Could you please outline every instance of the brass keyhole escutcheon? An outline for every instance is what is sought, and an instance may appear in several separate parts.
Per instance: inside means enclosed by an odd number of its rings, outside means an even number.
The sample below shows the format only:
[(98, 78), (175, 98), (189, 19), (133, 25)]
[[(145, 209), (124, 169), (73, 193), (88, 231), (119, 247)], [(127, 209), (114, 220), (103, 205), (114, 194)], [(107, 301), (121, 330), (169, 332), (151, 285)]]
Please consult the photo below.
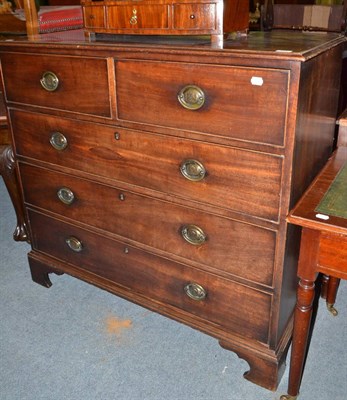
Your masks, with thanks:
[(205, 102), (205, 94), (203, 90), (197, 86), (193, 85), (188, 85), (186, 86), (180, 90), (177, 96), (179, 103), (185, 108), (192, 111), (200, 109), (204, 104)]
[(41, 79), (40, 80), (41, 86), (47, 91), (52, 92), (56, 90), (58, 88), (59, 84), (59, 80), (56, 74), (50, 71), (45, 71), (47, 72), (44, 72)]

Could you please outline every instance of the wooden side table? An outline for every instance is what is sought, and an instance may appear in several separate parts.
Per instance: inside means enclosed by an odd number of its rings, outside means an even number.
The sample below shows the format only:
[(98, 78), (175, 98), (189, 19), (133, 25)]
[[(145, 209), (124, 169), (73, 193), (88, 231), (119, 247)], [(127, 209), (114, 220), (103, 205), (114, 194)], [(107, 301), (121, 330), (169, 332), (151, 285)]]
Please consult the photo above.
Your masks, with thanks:
[(289, 215), (287, 220), (291, 223), (302, 227), (301, 246), (298, 267), (298, 273), (299, 280), (297, 292), (297, 302), (295, 311), (292, 349), (289, 378), (288, 395), (281, 396), (281, 400), (295, 400), (299, 393), (311, 321), (315, 289), (315, 282), (319, 272), (329, 276), (327, 295), (327, 302), (332, 309), (339, 279), (347, 279), (347, 147), (341, 145), (347, 141), (342, 134), (339, 141), (339, 147), (329, 160), (324, 168)]

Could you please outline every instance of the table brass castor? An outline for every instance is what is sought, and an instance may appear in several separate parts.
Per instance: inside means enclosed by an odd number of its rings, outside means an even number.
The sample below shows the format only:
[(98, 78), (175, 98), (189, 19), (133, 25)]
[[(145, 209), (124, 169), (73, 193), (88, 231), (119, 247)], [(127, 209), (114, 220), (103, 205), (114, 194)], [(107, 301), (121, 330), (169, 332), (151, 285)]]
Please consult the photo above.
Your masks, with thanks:
[(298, 396), (284, 395), (283, 394), (280, 398), (280, 400), (295, 400), (299, 397)]
[(338, 311), (337, 310), (333, 305), (334, 304), (331, 304), (327, 303), (327, 308), (330, 313), (334, 316), (337, 316), (338, 315)]

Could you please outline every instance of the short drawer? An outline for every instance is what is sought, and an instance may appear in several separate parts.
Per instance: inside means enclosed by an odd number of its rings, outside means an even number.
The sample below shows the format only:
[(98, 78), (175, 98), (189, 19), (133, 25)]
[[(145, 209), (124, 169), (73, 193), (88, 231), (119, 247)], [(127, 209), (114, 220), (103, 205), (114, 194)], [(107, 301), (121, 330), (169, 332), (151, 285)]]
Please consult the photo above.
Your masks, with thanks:
[(116, 62), (117, 101), (118, 111), (118, 119), (154, 125), (248, 141), (270, 144), (281, 146), (284, 144), (284, 134), (287, 115), (287, 106), (289, 71), (283, 70), (260, 69), (198, 64), (125, 60)]
[[(278, 221), (282, 170), (282, 158), (278, 156), (205, 143), (196, 141), (87, 123), (15, 110), (11, 110), (10, 114), (15, 137), (17, 154), (75, 169), (171, 194), (186, 199), (188, 204), (204, 203), (274, 221)], [(57, 150), (49, 144), (54, 132), (60, 132), (67, 139), (67, 146), (63, 151)]]
[(45, 56), (37, 55), (28, 55), (9, 53), (2, 53), (0, 57), (4, 80), (6, 101), (77, 112), (106, 117), (111, 117), (108, 83), (108, 72), (106, 59), (69, 57), (50, 55)]
[(33, 236), (33, 245), (34, 249), (83, 269), (87, 270), (110, 281), (127, 288), (132, 292), (141, 294), (153, 300), (179, 308), (208, 322), (212, 322), (237, 334), (265, 343), (267, 342), (271, 302), (271, 295), (256, 290), (190, 267), (184, 264), (178, 263), (159, 257), (124, 244), (45, 216), (41, 214), (29, 211), (29, 215)]
[(84, 23), (85, 28), (105, 28), (106, 24), (105, 23), (105, 19), (104, 6), (85, 6), (87, 7), (83, 7)]
[(217, 28), (216, 23), (217, 22), (216, 15), (216, 11), (217, 3), (213, 3), (209, 4), (173, 4), (173, 29), (192, 30), (207, 30), (205, 29), (214, 30)]
[(82, 223), (95, 227), (160, 251), (180, 257), (203, 266), (270, 286), (272, 282), (276, 240), (276, 232), (248, 224), (202, 212), (198, 209), (190, 208), (133, 193), (82, 179), (26, 164), (21, 164), (20, 170), (24, 188), (24, 198), (26, 203)]
[(110, 6), (107, 7), (107, 14), (108, 28), (113, 29), (127, 29), (131, 30), (138, 29), (167, 29), (169, 26), (169, 6), (164, 4), (157, 4), (143, 5), (134, 3), (130, 5)]

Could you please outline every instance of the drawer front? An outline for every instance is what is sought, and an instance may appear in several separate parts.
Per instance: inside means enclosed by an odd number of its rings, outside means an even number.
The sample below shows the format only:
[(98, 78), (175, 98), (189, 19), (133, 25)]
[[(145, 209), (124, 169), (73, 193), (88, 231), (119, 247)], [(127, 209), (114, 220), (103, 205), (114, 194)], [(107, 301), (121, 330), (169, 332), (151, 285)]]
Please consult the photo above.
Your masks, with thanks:
[(216, 2), (211, 4), (174, 4), (173, 6), (174, 20), (173, 18), (174, 29), (193, 30), (206, 30), (204, 29), (215, 30), (216, 28)]
[(83, 7), (84, 20), (84, 24), (86, 28), (105, 28), (105, 22), (104, 7), (102, 6), (89, 6), (91, 7), (86, 6), (88, 7)]
[[(46, 56), (36, 55), (28, 55), (8, 53), (1, 53), (1, 63), (4, 79), (5, 93), (8, 101), (38, 106), (78, 112), (106, 117), (111, 117), (108, 84), (107, 59), (81, 58), (67, 57), (50, 55)], [(22, 77), (24, 64), (26, 76)]]
[(286, 110), (288, 91), (289, 72), (282, 70), (256, 69), (194, 64), (165, 63), (142, 61), (125, 60), (116, 62), (118, 119), (173, 128), (232, 138), (244, 141), (250, 141), (283, 146), (286, 120)]
[(107, 7), (107, 12), (108, 28), (113, 29), (164, 29), (169, 27), (168, 16), (168, 5), (162, 4), (141, 5), (133, 4), (134, 5), (111, 6)]
[[(191, 205), (202, 202), (225, 209), (229, 209), (274, 221), (278, 221), (281, 184), (282, 158), (277, 156), (204, 143), (190, 140), (151, 134), (52, 117), (20, 111), (11, 110), (11, 119), (16, 142), (17, 154), (76, 169), (163, 192), (190, 199)], [(50, 139), (54, 132), (61, 132), (69, 143), (64, 151), (57, 150), (50, 145)]]
[[(22, 180), (24, 184), (24, 198), (27, 203), (69, 218), (101, 229), (161, 251), (178, 256), (195, 263), (260, 283), (271, 286), (275, 251), (276, 233), (269, 230), (202, 212), (196, 209), (188, 208), (92, 182), (44, 169), (22, 164), (20, 168)], [(58, 191), (63, 198), (74, 198), (70, 205), (59, 200)]]
[[(264, 293), (229, 281), (211, 274), (203, 272), (179, 263), (175, 263), (123, 244), (44, 216), (34, 212), (28, 212), (33, 233), (33, 247), (42, 252), (84, 269), (152, 299), (177, 307), (201, 318), (212, 322), (240, 335), (266, 343), (268, 338), (268, 331), (271, 301), (271, 296)], [(207, 296), (201, 300), (194, 300), (185, 293), (185, 286), (196, 283), (203, 287)], [(75, 250), (71, 250), (67, 244), (68, 239)], [(81, 251), (74, 251), (79, 249), (77, 239), (81, 244)], [(194, 295), (194, 290), (190, 289), (189, 293)]]

